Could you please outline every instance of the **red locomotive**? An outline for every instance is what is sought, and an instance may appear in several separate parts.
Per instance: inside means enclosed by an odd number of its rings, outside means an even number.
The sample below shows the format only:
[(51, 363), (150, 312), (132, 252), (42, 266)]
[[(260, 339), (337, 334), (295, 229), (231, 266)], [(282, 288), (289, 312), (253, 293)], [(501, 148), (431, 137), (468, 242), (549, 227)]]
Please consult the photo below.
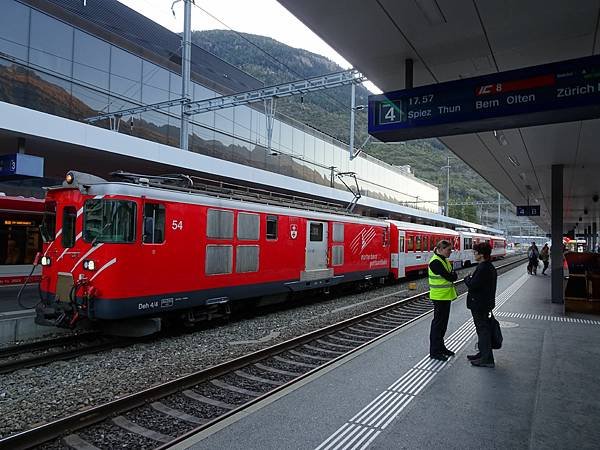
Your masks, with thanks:
[[(41, 324), (68, 327), (90, 321), (113, 328), (127, 318), (126, 329), (137, 334), (159, 330), (161, 318), (170, 316), (193, 322), (205, 318), (210, 311), (226, 307), (233, 301), (329, 287), (337, 284), (372, 279), (398, 278), (411, 270), (423, 270), (429, 258), (423, 253), (419, 264), (408, 265), (408, 257), (397, 255), (413, 251), (430, 252), (439, 238), (453, 238), (458, 249), (459, 234), (451, 230), (390, 221), (292, 208), (211, 196), (196, 192), (191, 185), (181, 185), (176, 178), (160, 179), (131, 174), (127, 182), (109, 182), (90, 175), (70, 171), (62, 186), (49, 188), (46, 199), (47, 214), (42, 229), (46, 243), (42, 258), (43, 274), (40, 286), (43, 300), (38, 307), (36, 321)], [(407, 244), (399, 248), (400, 235)]]

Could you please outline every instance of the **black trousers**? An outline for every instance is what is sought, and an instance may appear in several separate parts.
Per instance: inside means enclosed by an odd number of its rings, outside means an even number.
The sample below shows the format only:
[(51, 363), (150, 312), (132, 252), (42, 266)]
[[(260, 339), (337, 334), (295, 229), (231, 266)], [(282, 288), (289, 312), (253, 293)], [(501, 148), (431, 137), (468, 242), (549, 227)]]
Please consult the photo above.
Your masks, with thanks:
[(434, 307), (434, 316), (431, 324), (430, 337), (430, 355), (436, 355), (441, 354), (445, 348), (444, 342), (444, 338), (447, 328), (451, 305), (452, 301), (438, 300), (432, 300)]
[(493, 363), (494, 359), (491, 344), (491, 326), (489, 318), (489, 311), (479, 311), (471, 310), (478, 338), (478, 344), (479, 352), (481, 355), (481, 362), (486, 363)]

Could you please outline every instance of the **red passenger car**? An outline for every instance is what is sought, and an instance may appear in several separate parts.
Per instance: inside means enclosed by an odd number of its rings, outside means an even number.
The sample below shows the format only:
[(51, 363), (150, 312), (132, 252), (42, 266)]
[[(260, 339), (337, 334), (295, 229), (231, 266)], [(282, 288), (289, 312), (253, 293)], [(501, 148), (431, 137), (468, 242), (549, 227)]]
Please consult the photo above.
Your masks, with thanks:
[(175, 316), (191, 321), (203, 319), (210, 310), (237, 300), (327, 287), (341, 283), (389, 276), (389, 225), (383, 221), (358, 217), (310, 211), (221, 198), (197, 193), (185, 187), (165, 187), (141, 177), (132, 182), (110, 182), (85, 174), (70, 172), (63, 186), (48, 189), (46, 202), (56, 213), (56, 222), (47, 221), (44, 231), (46, 242), (42, 259), (43, 275), (40, 285), (44, 301), (38, 308), (37, 323), (73, 327), (83, 320), (101, 322), (125, 319)]

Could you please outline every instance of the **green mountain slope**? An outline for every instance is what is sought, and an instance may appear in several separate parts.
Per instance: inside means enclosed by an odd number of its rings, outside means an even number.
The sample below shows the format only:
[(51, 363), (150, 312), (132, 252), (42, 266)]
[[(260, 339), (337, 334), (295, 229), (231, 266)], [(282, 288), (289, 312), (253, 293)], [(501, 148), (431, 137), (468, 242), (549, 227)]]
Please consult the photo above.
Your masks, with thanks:
[[(221, 30), (194, 31), (191, 38), (194, 43), (253, 76), (268, 85), (287, 82), (342, 70), (338, 65), (324, 57), (301, 49), (291, 47), (267, 37)], [(447, 165), (447, 156), (451, 156), (450, 203), (475, 200), (492, 201), (496, 199), (496, 191), (483, 179), (446, 149), (436, 140), (428, 139), (388, 145), (370, 142), (364, 147), (367, 153), (390, 164), (411, 166), (416, 176), (438, 186), (440, 190), (440, 200), (444, 201), (446, 186), (446, 170), (440, 167)], [(326, 133), (344, 142), (349, 140), (350, 87), (342, 87), (320, 92), (278, 100), (277, 111), (283, 113)], [(368, 138), (366, 108), (361, 112), (357, 112), (355, 142), (358, 147)], [(450, 207), (450, 215), (472, 221), (476, 220), (474, 207), (457, 207)], [(368, 91), (360, 85), (356, 91), (356, 105), (367, 104)]]

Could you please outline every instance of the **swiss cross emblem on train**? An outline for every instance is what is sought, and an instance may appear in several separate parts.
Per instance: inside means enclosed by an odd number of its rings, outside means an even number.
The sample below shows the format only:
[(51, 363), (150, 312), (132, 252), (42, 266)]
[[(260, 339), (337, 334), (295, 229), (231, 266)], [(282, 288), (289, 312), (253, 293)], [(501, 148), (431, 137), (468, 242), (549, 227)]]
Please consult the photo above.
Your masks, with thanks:
[(291, 239), (296, 239), (298, 234), (298, 228), (296, 224), (291, 224), (290, 227), (290, 235)]

